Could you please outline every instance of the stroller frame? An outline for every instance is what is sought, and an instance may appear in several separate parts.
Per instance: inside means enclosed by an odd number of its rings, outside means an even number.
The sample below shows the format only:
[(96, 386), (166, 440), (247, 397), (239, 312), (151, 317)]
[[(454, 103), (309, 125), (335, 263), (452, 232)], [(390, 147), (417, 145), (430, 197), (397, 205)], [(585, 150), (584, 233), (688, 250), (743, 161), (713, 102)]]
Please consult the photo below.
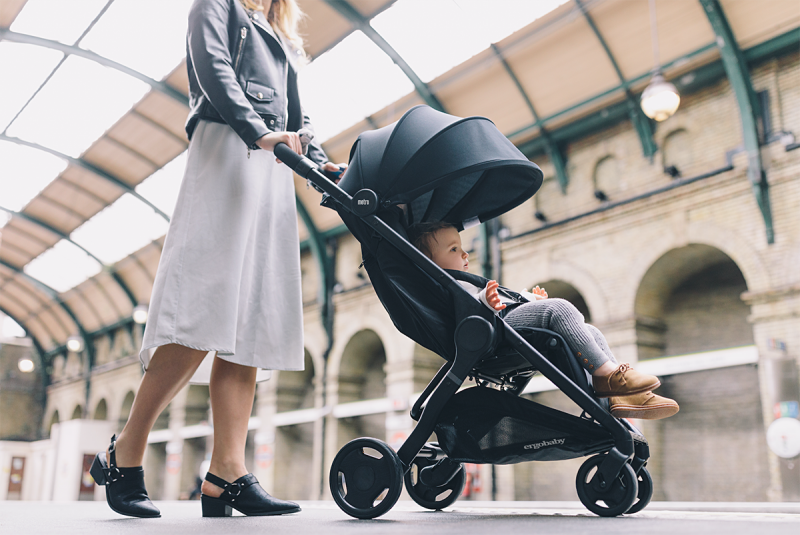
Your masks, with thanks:
[[(482, 360), (494, 356), (500, 347), (513, 349), (529, 364), (548, 379), (580, 407), (586, 415), (608, 431), (615, 445), (605, 453), (589, 459), (585, 464), (596, 470), (590, 480), (584, 481), (581, 494), (580, 470), (578, 485), (579, 497), (589, 509), (601, 516), (614, 516), (643, 508), (649, 501), (653, 489), (650, 482), (649, 494), (639, 492), (637, 481), (650, 480), (644, 467), (649, 457), (647, 442), (629, 422), (614, 417), (590, 395), (591, 390), (569, 347), (557, 333), (543, 329), (530, 329), (547, 336), (567, 352), (571, 378), (545, 357), (516, 331), (467, 293), (456, 280), (408, 242), (397, 231), (376, 215), (381, 202), (374, 191), (365, 188), (351, 196), (321, 172), (314, 163), (280, 143), (274, 149), (274, 154), (319, 191), (331, 197), (347, 211), (357, 216), (410, 259), (427, 274), (448, 290), (454, 299), (456, 352), (453, 360), (445, 362), (412, 407), (410, 416), (419, 423), (396, 453), (384, 443), (375, 439), (356, 439), (341, 449), (337, 458), (356, 449), (373, 448), (389, 459), (374, 470), (390, 485), (388, 495), (377, 505), (372, 505), (380, 493), (370, 496), (371, 489), (360, 496), (351, 480), (348, 489), (354, 496), (355, 505), (334, 493), (334, 499), (345, 512), (357, 518), (374, 518), (388, 511), (396, 502), (402, 490), (402, 480), (398, 485), (393, 481), (409, 471), (418, 455), (430, 459), (440, 457), (436, 443), (426, 445), (427, 438), (434, 432), (438, 417), (447, 402), (469, 377), (476, 375), (475, 368)], [(519, 395), (530, 380), (530, 374), (518, 378), (511, 391)], [(333, 468), (330, 479), (332, 488), (337, 484)], [(509, 374), (504, 377), (485, 377), (505, 381)], [(624, 496), (620, 497), (620, 486), (624, 487)]]

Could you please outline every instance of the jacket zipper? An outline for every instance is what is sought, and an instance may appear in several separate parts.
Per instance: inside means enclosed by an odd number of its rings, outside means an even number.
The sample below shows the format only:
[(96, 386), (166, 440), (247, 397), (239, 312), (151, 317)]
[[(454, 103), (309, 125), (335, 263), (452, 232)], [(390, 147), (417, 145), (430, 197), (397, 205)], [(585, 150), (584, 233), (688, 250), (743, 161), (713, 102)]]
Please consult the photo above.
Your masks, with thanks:
[(247, 27), (242, 27), (240, 31), (241, 36), (240, 41), (239, 47), (236, 58), (234, 64), (234, 70), (237, 75), (239, 66), (243, 53), (244, 46), (247, 35)]
[[(241, 60), (243, 54), (244, 46), (247, 35), (247, 27), (242, 27), (240, 31), (240, 41), (239, 46), (236, 57), (234, 61), (234, 69), (235, 75), (238, 75), (238, 70)], [(251, 150), (248, 146), (247, 153), (247, 158), (250, 159), (250, 154)]]

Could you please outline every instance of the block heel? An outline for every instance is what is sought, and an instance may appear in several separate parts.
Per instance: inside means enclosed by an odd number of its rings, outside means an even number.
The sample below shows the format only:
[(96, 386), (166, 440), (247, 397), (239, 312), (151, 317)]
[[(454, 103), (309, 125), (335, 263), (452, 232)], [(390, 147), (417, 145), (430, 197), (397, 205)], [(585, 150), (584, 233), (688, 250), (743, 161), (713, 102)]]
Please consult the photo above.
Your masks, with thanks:
[(230, 517), (234, 509), (247, 516), (262, 516), (279, 515), (300, 512), (300, 507), (296, 503), (277, 499), (271, 496), (262, 488), (253, 474), (248, 474), (230, 483), (209, 472), (205, 475), (205, 480), (222, 489), (222, 494), (217, 498), (201, 494), (202, 512), (204, 517)]
[(232, 516), (232, 507), (227, 503), (222, 500), (201, 494), (202, 516), (205, 517), (228, 517)]
[(106, 486), (106, 480), (105, 475), (103, 471), (103, 463), (100, 458), (102, 452), (97, 454), (91, 466), (90, 470), (90, 474), (94, 480), (96, 484), (102, 486)]

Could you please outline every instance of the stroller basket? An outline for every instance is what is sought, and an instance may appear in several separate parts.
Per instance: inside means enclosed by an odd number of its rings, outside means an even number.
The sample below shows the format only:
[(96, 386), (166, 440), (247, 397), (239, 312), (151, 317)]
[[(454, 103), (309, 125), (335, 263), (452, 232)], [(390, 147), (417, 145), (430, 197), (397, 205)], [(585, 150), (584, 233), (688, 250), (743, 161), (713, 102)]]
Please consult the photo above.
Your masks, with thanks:
[(512, 464), (530, 461), (551, 461), (577, 458), (609, 450), (615, 444), (611, 434), (598, 425), (585, 419), (570, 415), (502, 391), (488, 388), (475, 387), (463, 390), (452, 397), (444, 408), (435, 429), (439, 445), (451, 460), (460, 462), (494, 464)]

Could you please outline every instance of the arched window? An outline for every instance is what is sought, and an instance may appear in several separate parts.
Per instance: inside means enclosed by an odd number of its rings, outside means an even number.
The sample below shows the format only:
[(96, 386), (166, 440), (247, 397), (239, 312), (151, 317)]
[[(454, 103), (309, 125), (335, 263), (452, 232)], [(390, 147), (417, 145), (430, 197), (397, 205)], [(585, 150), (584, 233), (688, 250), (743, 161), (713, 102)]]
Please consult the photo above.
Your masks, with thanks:
[(607, 155), (600, 159), (596, 164), (593, 175), (594, 195), (599, 201), (606, 201), (613, 197), (614, 194), (625, 188), (621, 180), (618, 160), (613, 155)]
[(679, 129), (672, 132), (666, 136), (663, 145), (663, 158), (664, 172), (675, 178), (686, 176), (694, 160), (693, 149), (688, 132), (683, 129)]

